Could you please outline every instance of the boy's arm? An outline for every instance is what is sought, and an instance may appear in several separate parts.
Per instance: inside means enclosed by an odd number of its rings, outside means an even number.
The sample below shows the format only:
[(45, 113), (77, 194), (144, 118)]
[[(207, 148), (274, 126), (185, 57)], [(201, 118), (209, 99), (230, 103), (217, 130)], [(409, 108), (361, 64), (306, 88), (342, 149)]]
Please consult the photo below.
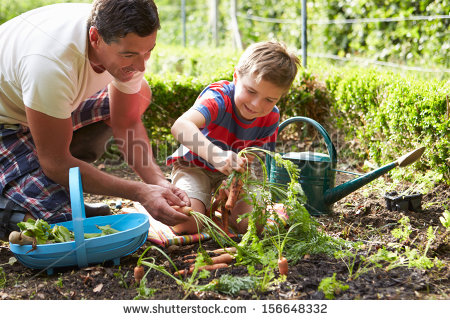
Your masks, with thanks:
[(199, 128), (204, 127), (206, 122), (206, 120), (202, 113), (194, 109), (190, 109), (184, 114), (176, 120), (171, 129), (171, 131), (176, 140), (214, 166), (219, 171), (229, 176), (233, 170), (244, 172), (244, 160), (231, 150), (227, 151), (223, 150), (209, 141), (201, 132)]

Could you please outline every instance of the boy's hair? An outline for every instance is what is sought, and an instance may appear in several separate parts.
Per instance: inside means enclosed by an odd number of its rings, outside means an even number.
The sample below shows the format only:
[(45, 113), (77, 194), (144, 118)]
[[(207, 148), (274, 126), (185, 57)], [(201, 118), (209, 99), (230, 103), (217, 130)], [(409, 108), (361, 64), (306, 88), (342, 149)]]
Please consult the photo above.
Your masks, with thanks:
[(251, 44), (243, 53), (236, 67), (236, 71), (240, 76), (245, 75), (255, 76), (258, 83), (262, 79), (270, 82), (277, 86), (286, 90), (287, 92), (295, 79), (300, 61), (298, 57), (293, 53), (288, 51), (284, 43), (270, 41)]
[(88, 29), (93, 26), (97, 28), (100, 35), (107, 44), (124, 37), (130, 33), (134, 33), (141, 37), (149, 36), (160, 28), (160, 22), (157, 8), (153, 0), (95, 0), (93, 3), (91, 14), (88, 20)]

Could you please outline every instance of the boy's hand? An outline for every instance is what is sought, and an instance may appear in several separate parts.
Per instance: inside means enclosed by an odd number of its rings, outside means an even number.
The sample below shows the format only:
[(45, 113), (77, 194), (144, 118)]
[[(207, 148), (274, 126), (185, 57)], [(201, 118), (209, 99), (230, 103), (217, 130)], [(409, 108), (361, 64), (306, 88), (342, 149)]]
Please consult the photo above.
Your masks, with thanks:
[(243, 172), (245, 171), (246, 163), (246, 159), (242, 157), (240, 157), (234, 152), (230, 150), (228, 151), (223, 151), (224, 155), (220, 157), (218, 161), (217, 161), (213, 164), (216, 169), (226, 175), (230, 175), (233, 171)]

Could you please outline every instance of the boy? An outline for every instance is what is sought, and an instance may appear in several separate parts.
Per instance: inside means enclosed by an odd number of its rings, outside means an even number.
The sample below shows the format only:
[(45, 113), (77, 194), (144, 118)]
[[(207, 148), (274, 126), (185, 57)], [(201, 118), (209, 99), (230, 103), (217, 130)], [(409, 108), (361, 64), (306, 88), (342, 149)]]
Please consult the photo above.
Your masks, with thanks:
[[(211, 84), (203, 90), (193, 106), (175, 122), (171, 129), (174, 136), (182, 145), (167, 161), (168, 165), (173, 164), (172, 183), (187, 193), (190, 199), (192, 209), (205, 214), (210, 206), (211, 194), (233, 170), (244, 172), (246, 164), (245, 160), (236, 154), (245, 147), (256, 146), (274, 151), (279, 121), (279, 111), (275, 104), (286, 94), (295, 78), (299, 63), (298, 57), (287, 50), (285, 46), (276, 42), (260, 42), (249, 46), (241, 57), (233, 75), (233, 82), (224, 80)], [(247, 226), (246, 221), (236, 222), (238, 215), (251, 211), (251, 206), (241, 200), (237, 202), (230, 214), (230, 226), (240, 233), (245, 233)], [(173, 230), (178, 233), (195, 233), (199, 231), (196, 222), (192, 216), (189, 221), (174, 226)]]

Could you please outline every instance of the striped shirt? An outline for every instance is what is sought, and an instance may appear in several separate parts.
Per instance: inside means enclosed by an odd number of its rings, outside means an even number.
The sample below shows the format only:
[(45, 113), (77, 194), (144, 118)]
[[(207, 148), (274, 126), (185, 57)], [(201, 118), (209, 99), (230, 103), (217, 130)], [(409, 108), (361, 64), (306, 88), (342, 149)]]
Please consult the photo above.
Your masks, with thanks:
[[(234, 83), (223, 80), (210, 85), (203, 90), (191, 108), (200, 112), (205, 118), (205, 126), (199, 130), (214, 144), (224, 150), (231, 150), (237, 153), (241, 150), (247, 147), (260, 147), (267, 150), (274, 151), (277, 137), (279, 118), (279, 110), (275, 105), (273, 109), (268, 115), (250, 120), (246, 120), (240, 117), (237, 113), (234, 98), (235, 88)], [(213, 171), (217, 171), (212, 165), (184, 146), (182, 144), (172, 155), (167, 158), (166, 164), (169, 165), (180, 159), (190, 163), (195, 166), (204, 168)]]

